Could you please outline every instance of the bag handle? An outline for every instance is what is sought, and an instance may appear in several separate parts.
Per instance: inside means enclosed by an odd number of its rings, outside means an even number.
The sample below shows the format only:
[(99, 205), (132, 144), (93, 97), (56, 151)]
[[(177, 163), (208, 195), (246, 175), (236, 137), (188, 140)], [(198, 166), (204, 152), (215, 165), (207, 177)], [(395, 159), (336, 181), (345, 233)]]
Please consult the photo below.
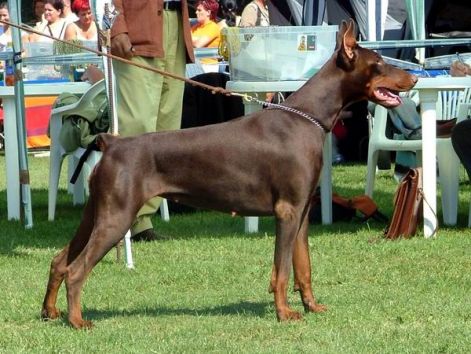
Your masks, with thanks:
[(347, 199), (338, 195), (334, 193), (332, 195), (332, 201), (337, 204), (345, 208), (352, 209), (360, 212), (364, 216), (359, 218), (363, 221), (365, 221), (371, 218), (381, 222), (388, 222), (388, 218), (378, 210), (376, 203), (367, 195), (363, 195), (352, 197), (351, 199)]

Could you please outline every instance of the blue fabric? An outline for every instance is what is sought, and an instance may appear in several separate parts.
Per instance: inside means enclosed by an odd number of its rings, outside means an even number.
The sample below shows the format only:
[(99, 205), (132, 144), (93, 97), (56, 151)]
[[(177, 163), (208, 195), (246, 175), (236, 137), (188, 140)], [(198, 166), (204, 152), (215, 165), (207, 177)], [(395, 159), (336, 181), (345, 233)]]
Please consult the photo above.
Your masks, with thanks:
[(408, 98), (403, 98), (403, 103), (397, 107), (389, 109), (389, 116), (394, 126), (399, 132), (403, 134), (406, 140), (414, 140), (421, 139), (421, 118), (417, 110), (416, 105), (414, 101)]

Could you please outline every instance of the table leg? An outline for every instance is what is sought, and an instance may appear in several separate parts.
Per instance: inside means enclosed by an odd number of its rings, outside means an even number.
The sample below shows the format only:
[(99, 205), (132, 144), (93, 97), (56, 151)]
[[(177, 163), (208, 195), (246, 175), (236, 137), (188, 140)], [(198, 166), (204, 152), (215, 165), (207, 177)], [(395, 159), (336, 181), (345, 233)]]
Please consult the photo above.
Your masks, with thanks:
[[(258, 232), (258, 228), (259, 218), (257, 217), (252, 216), (249, 216), (245, 217), (245, 232), (248, 233), (253, 233)], [(244, 111), (245, 115), (253, 113), (262, 109), (262, 107), (260, 104), (253, 102), (249, 102), (244, 100)]]
[(332, 157), (332, 133), (328, 133), (325, 140), (323, 150), (323, 166), (320, 178), (321, 208), (322, 222), (325, 225), (332, 224)]
[(19, 171), (19, 164), (17, 130), (15, 116), (16, 118), (15, 100), (13, 97), (3, 98), (4, 120), (5, 150), (6, 174), (7, 196), (7, 214), (8, 220), (20, 220), (20, 194)]
[(436, 192), (437, 181), (436, 177), (437, 173), (436, 166), (436, 106), (438, 95), (437, 89), (421, 89), (419, 94), (421, 105), (422, 127), (422, 137), (423, 181), (423, 190), (425, 199), (423, 204), (424, 226), (424, 236), (427, 238), (433, 237), (437, 229), (437, 218), (436, 213), (437, 211)]

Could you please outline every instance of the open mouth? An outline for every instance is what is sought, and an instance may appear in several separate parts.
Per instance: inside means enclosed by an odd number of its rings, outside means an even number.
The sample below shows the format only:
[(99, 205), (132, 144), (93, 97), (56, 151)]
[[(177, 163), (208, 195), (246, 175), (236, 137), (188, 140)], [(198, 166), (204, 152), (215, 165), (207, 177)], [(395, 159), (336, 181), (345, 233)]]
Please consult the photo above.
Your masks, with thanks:
[(396, 107), (402, 103), (402, 99), (401, 98), (398, 94), (398, 92), (393, 91), (384, 87), (378, 87), (380, 88), (376, 88), (373, 92), (374, 96), (376, 99), (378, 104), (388, 108), (392, 107)]

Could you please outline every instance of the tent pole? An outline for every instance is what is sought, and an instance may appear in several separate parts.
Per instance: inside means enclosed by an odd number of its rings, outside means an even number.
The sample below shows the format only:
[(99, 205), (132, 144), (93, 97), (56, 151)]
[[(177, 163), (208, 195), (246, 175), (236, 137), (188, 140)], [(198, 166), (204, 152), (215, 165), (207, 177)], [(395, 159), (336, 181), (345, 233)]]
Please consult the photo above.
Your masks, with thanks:
[[(23, 209), (25, 228), (33, 228), (33, 223), (30, 183), (26, 141), (25, 116), (24, 93), (24, 87), (22, 75), (21, 48), (22, 48), (21, 39), (21, 33), (18, 28), (12, 27), (12, 33), (13, 51), (15, 71), (15, 81), (14, 88), (16, 104), (16, 120), (19, 155), (19, 166), (20, 192), (21, 202)], [(9, 10), (11, 19), (13, 23), (21, 24), (21, 17), (20, 13), (21, 7), (21, 0), (9, 0)]]

